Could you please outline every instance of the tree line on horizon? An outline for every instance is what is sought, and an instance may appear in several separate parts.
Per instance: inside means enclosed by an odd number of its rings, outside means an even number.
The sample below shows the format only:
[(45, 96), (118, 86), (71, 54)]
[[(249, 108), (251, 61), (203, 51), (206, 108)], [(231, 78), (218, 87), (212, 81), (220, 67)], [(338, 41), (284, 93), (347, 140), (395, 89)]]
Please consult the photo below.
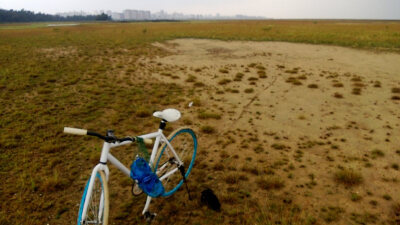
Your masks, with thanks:
[(102, 21), (111, 20), (111, 17), (103, 13), (98, 15), (94, 15), (78, 16), (78, 15), (63, 17), (58, 15), (54, 15), (42, 13), (35, 13), (35, 12), (22, 9), (23, 10), (8, 10), (0, 9), (0, 23), (9, 22), (51, 22), (74, 21)]

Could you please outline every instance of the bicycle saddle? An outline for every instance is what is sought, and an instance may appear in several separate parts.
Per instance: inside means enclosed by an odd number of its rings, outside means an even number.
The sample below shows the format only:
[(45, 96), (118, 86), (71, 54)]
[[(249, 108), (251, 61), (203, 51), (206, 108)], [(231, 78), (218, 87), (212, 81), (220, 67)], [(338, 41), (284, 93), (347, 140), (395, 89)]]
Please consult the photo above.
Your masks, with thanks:
[(176, 121), (181, 117), (181, 113), (178, 110), (174, 109), (166, 109), (162, 111), (157, 111), (153, 113), (153, 116), (167, 121), (168, 122), (172, 122)]

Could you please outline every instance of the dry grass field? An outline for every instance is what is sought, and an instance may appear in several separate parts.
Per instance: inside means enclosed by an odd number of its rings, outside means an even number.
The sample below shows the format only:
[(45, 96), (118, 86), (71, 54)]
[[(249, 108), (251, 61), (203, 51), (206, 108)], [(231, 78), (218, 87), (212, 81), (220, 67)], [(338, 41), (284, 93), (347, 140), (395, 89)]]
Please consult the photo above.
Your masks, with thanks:
[[(75, 224), (80, 198), (91, 168), (98, 162), (101, 144), (97, 139), (61, 134), (64, 126), (81, 127), (101, 132), (113, 128), (118, 136), (139, 134), (156, 130), (159, 121), (150, 115), (153, 111), (171, 107), (183, 111), (182, 120), (168, 125), (167, 133), (180, 126), (191, 126), (199, 137), (198, 155), (188, 183), (195, 200), (190, 201), (183, 188), (171, 197), (156, 199), (150, 208), (158, 214), (153, 224), (400, 224), (399, 170), (400, 150), (400, 23), (389, 21), (222, 21), (218, 22), (122, 23), (83, 24), (72, 27), (47, 27), (37, 24), (0, 24), (0, 165), (0, 224)], [(133, 197), (130, 193), (131, 182), (111, 165), (110, 224), (144, 224), (141, 212), (146, 196)], [(215, 191), (222, 204), (221, 212), (212, 211), (200, 203), (200, 192), (208, 187)], [(129, 166), (134, 156), (134, 147), (128, 146), (112, 152)]]

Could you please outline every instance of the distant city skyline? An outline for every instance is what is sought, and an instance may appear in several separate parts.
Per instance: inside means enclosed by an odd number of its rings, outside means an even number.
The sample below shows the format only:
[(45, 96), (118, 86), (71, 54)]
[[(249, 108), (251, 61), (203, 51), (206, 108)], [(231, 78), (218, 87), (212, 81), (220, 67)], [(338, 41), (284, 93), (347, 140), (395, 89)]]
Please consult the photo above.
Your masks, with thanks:
[(153, 14), (162, 10), (170, 14), (176, 13), (198, 15), (211, 15), (232, 16), (238, 15), (257, 16), (279, 19), (352, 19), (400, 19), (400, 0), (293, 0), (194, 0), (190, 1), (182, 0), (149, 0), (145, 1), (131, 0), (116, 0), (112, 1), (106, 0), (60, 0), (56, 1), (44, 0), (0, 0), (0, 8), (17, 10), (24, 9), (39, 12), (55, 14), (62, 12), (77, 11), (94, 12), (102, 10), (106, 11), (121, 12), (126, 9), (131, 9), (149, 11)]
[(256, 19), (267, 19), (264, 17), (259, 17), (242, 15), (226, 16), (220, 15), (218, 12), (214, 15), (210, 14), (206, 15), (196, 14), (172, 13), (165, 12), (164, 10), (157, 12), (151, 12), (147, 10), (126, 9), (121, 12), (117, 12), (109, 10), (101, 10), (92, 12), (78, 11), (67, 12), (57, 13), (54, 15), (64, 16), (62, 17), (73, 16), (83, 16), (95, 14), (99, 14), (104, 13), (108, 15), (114, 20), (118, 21), (129, 20), (127, 21), (136, 20), (225, 20)]

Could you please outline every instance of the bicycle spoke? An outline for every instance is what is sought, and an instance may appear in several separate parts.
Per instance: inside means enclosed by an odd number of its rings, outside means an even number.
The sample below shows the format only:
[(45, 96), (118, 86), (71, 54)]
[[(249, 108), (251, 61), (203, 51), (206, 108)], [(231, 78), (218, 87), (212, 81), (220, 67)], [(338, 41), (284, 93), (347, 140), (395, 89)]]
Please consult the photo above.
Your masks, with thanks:
[(84, 224), (103, 224), (102, 219), (101, 217), (100, 219), (100, 202), (103, 192), (102, 184), (99, 178), (97, 177), (96, 176), (93, 186), (92, 192), (88, 206), (86, 220), (85, 218)]

